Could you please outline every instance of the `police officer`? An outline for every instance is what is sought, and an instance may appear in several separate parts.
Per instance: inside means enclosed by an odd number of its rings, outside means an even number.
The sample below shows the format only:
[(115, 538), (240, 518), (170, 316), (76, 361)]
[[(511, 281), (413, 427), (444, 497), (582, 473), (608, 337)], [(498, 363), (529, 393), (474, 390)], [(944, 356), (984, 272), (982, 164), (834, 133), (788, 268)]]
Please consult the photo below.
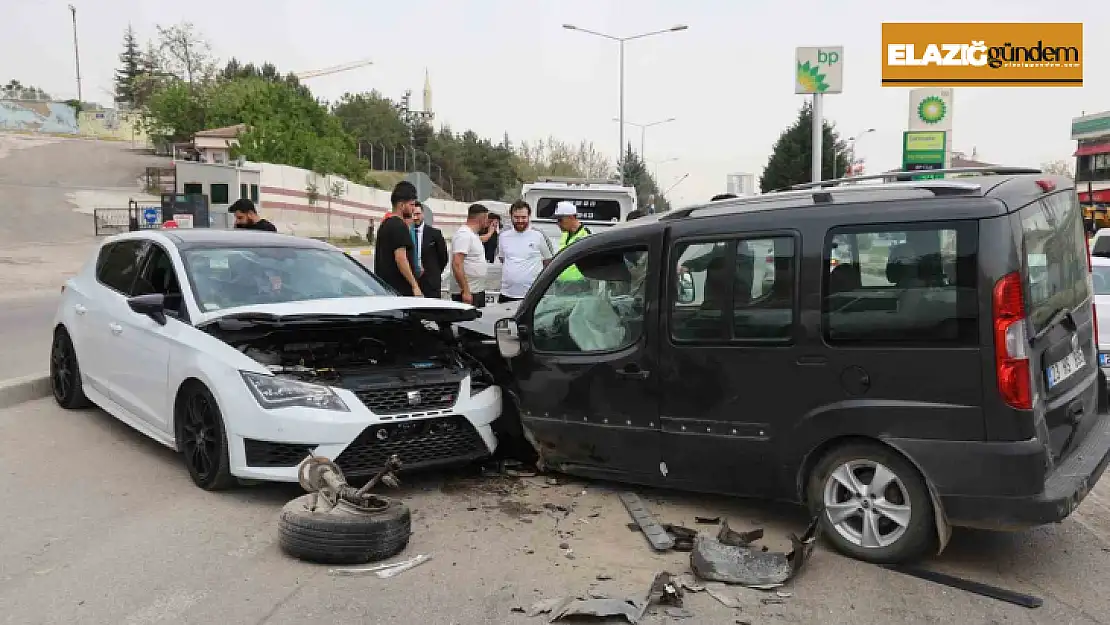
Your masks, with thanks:
[[(577, 207), (569, 201), (562, 201), (557, 204), (553, 215), (557, 222), (559, 227), (563, 234), (560, 240), (560, 250), (591, 234), (588, 228), (577, 219)], [(578, 281), (585, 281), (584, 277), (575, 264), (571, 265), (558, 276), (557, 280), (565, 282)]]

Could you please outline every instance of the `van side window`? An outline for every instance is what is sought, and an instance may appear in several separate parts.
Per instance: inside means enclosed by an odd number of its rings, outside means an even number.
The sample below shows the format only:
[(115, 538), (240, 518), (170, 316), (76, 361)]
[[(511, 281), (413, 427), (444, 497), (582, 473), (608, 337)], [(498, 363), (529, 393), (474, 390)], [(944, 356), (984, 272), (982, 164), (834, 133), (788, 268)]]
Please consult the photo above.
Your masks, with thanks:
[(823, 330), (829, 344), (953, 345), (976, 345), (978, 309), (976, 290), (977, 262), (977, 225), (973, 222), (892, 228), (876, 226), (829, 231), (825, 244), (825, 271), (823, 293)]
[(792, 237), (769, 237), (760, 239), (728, 240), (677, 244), (672, 256), (677, 259), (672, 290), (670, 323), (672, 337), (679, 341), (709, 341), (789, 338), (794, 321), (795, 265), (795, 245)]
[(548, 285), (533, 311), (532, 344), (537, 351), (564, 353), (604, 352), (625, 348), (638, 341), (644, 332), (645, 291), (649, 255), (647, 247), (594, 252), (575, 260), (578, 272), (557, 274), (558, 278)]

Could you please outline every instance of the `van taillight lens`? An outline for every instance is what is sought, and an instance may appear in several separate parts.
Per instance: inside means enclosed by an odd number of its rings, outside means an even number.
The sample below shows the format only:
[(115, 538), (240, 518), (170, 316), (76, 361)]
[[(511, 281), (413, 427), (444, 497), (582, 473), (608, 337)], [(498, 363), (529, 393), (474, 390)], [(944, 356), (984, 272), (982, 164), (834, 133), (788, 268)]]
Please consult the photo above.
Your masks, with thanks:
[(996, 370), (999, 392), (1006, 404), (1014, 408), (1032, 409), (1032, 389), (1028, 353), (1028, 340), (1025, 321), (1025, 311), (1020, 272), (1014, 272), (1006, 275), (994, 285), (992, 315), (995, 342)]

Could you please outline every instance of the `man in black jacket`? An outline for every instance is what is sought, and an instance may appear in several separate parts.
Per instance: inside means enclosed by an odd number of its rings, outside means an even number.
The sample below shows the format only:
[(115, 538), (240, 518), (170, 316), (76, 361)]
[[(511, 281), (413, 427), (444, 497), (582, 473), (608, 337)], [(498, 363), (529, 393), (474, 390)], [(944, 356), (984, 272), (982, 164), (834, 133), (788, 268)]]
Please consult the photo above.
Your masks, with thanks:
[(413, 212), (413, 224), (421, 266), (418, 270), (417, 278), (423, 295), (429, 298), (442, 298), (442, 274), (447, 265), (449, 258), (448, 248), (442, 233), (438, 228), (425, 224), (423, 213), (423, 205), (418, 201)]

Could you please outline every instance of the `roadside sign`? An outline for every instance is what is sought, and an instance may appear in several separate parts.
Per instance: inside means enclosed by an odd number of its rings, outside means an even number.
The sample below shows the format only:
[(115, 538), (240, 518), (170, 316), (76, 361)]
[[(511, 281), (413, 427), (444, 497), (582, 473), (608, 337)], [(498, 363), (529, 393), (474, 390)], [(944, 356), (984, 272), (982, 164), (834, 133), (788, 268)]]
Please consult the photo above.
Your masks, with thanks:
[(143, 218), (144, 222), (148, 225), (154, 225), (158, 218), (158, 209), (154, 207), (147, 207), (143, 209)]
[(189, 214), (174, 214), (174, 221), (176, 221), (178, 228), (194, 228), (194, 222), (193, 215)]
[[(944, 168), (947, 151), (947, 135), (945, 131), (904, 131), (902, 170), (908, 172), (936, 170)], [(941, 174), (925, 174), (912, 177), (916, 180), (943, 178)]]

